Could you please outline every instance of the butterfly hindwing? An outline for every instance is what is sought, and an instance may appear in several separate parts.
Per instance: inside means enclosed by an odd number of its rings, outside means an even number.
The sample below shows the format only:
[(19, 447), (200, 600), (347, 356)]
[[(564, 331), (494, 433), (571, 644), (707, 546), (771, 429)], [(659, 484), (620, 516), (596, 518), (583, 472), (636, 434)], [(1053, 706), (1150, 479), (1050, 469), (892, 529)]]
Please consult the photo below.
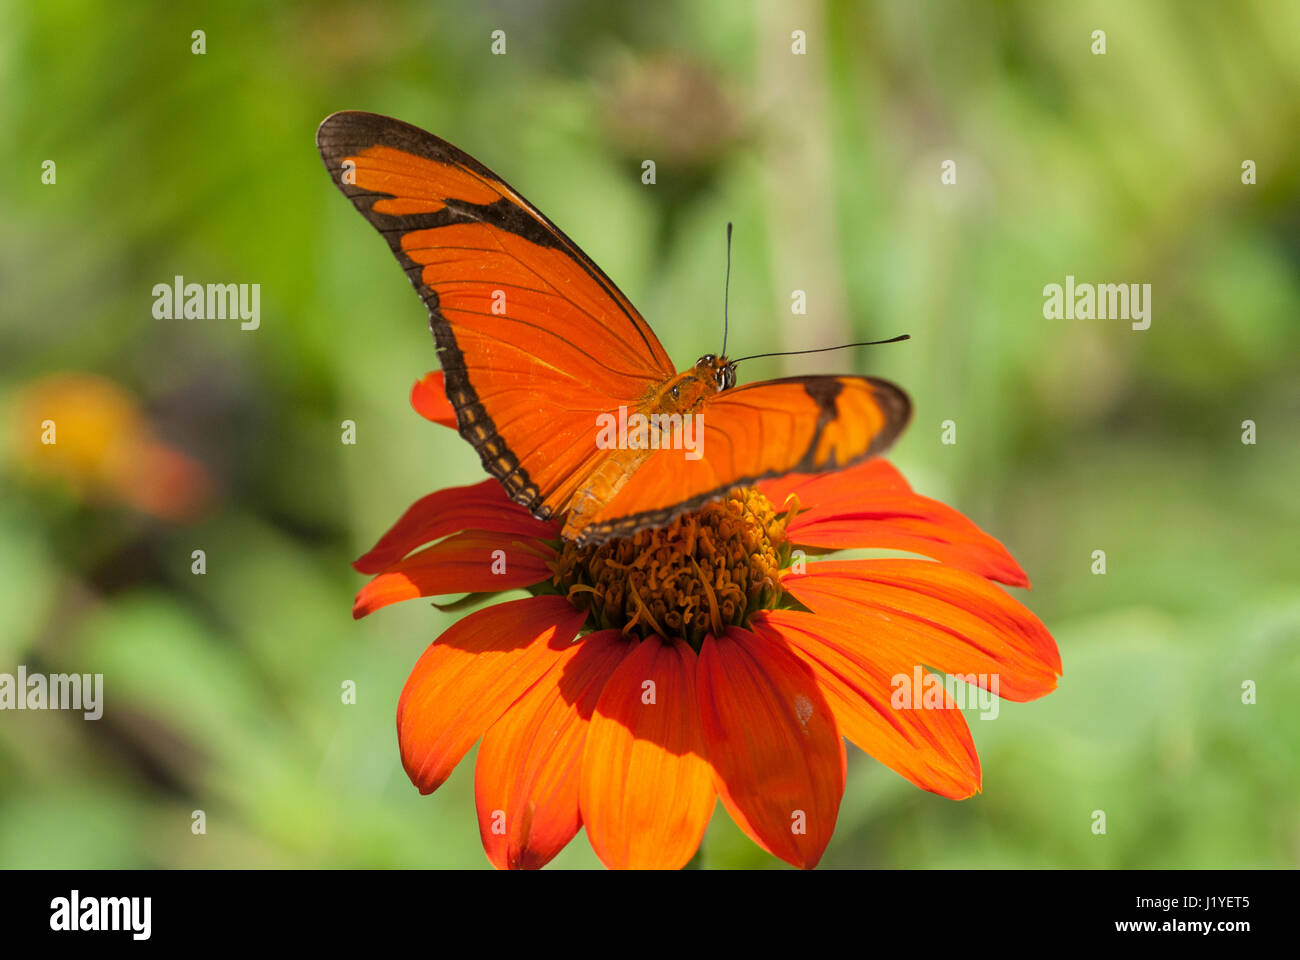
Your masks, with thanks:
[(318, 130), (317, 145), (330, 176), (386, 241), (425, 303), (461, 435), (476, 447), (488, 472), (499, 479), (513, 498), (544, 518), (563, 507), (566, 492), (599, 460), (591, 446), (596, 415), (624, 404), (636, 404), (676, 372), (652, 330), (623, 294), (577, 246), (497, 175), (449, 143), (406, 123), (369, 113), (343, 112), (328, 117)]
[(911, 415), (911, 402), (902, 390), (888, 381), (862, 376), (805, 376), (760, 382), (729, 389), (710, 396), (699, 411), (702, 438), (696, 459), (678, 448), (652, 450), (602, 507), (571, 517), (565, 533), (580, 543), (591, 543), (661, 525), (720, 496), (733, 487), (793, 473), (812, 474), (841, 469), (886, 451), (906, 427)]

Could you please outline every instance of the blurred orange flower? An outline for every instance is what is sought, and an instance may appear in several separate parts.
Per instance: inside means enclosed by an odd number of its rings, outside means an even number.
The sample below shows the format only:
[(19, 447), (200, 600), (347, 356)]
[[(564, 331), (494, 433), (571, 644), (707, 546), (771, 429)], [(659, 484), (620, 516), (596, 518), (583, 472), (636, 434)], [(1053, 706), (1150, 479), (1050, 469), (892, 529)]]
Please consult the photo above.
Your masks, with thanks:
[(111, 380), (83, 372), (59, 372), (25, 383), (12, 398), (9, 436), (14, 467), (37, 484), (61, 483), (78, 498), (89, 503), (118, 502), (165, 520), (182, 520), (194, 517), (211, 496), (212, 484), (202, 464), (156, 439), (144, 411), (129, 393)]

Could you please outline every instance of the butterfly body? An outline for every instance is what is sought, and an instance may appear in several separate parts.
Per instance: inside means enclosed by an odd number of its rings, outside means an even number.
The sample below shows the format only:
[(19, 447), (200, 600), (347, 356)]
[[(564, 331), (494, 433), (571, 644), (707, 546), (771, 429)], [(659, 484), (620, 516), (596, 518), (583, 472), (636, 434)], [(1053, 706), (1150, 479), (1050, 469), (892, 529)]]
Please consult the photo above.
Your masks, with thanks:
[[(316, 135), (319, 151), (333, 181), (386, 240), (426, 307), (460, 434), (478, 450), (485, 469), (502, 483), (508, 494), (540, 518), (566, 516), (563, 535), (584, 545), (658, 526), (739, 486), (774, 476), (839, 469), (885, 451), (908, 423), (912, 407), (903, 391), (886, 381), (855, 375), (789, 378), (737, 386), (735, 364), (723, 356), (705, 355), (692, 367), (677, 372), (648, 324), (607, 276), (565, 235), (495, 173), (450, 144), (407, 123), (372, 114), (345, 111), (325, 119)], [(605, 443), (609, 418), (646, 419), (647, 426)]]
[(735, 385), (735, 367), (724, 358), (706, 354), (693, 366), (659, 386), (646, 401), (630, 412), (644, 417), (645, 435), (632, 445), (624, 444), (601, 461), (582, 484), (564, 503), (559, 512), (568, 514), (562, 536), (583, 542), (591, 514), (613, 498), (656, 449), (671, 449), (681, 440), (678, 431), (690, 428), (687, 418), (701, 415), (710, 396)]

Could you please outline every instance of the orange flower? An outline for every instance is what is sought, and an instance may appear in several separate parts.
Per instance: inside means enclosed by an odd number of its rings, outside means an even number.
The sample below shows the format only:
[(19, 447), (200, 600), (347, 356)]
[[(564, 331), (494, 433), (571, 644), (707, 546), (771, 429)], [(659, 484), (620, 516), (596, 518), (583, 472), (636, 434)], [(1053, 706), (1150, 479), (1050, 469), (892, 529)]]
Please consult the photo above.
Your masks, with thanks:
[[(354, 616), (411, 598), (528, 588), (533, 596), (479, 609), (448, 629), (419, 659), (398, 701), (397, 724), (403, 766), (422, 794), (434, 791), (480, 738), (475, 787), (481, 835), (489, 860), (500, 868), (541, 867), (584, 826), (598, 857), (609, 867), (677, 868), (694, 855), (719, 798), (737, 824), (760, 847), (795, 866), (815, 867), (832, 835), (845, 782), (845, 737), (921, 788), (958, 800), (980, 790), (980, 763), (954, 692), (931, 668), (1017, 702), (1053, 691), (1062, 668), (1056, 645), (1041, 621), (992, 582), (1028, 587), (1027, 577), (1003, 546), (958, 512), (913, 492), (897, 470), (878, 458), (836, 474), (786, 477), (739, 491), (661, 529), (581, 550), (559, 539), (559, 522), (541, 522), (509, 500), (496, 480), (435, 492), (417, 502), (354, 567), (375, 577), (356, 596)], [(438, 373), (416, 383), (411, 403), (430, 420), (454, 424)], [(869, 547), (905, 551), (934, 559), (807, 560), (803, 552)]]

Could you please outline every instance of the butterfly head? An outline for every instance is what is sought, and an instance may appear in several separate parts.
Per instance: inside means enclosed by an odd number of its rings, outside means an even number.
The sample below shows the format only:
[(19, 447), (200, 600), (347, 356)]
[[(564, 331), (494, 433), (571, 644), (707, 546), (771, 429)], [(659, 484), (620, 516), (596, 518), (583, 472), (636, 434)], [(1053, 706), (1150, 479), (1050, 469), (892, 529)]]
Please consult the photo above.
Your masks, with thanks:
[(736, 363), (728, 360), (725, 356), (706, 354), (699, 359), (696, 364), (697, 375), (701, 375), (709, 379), (718, 392), (734, 387), (736, 383)]

